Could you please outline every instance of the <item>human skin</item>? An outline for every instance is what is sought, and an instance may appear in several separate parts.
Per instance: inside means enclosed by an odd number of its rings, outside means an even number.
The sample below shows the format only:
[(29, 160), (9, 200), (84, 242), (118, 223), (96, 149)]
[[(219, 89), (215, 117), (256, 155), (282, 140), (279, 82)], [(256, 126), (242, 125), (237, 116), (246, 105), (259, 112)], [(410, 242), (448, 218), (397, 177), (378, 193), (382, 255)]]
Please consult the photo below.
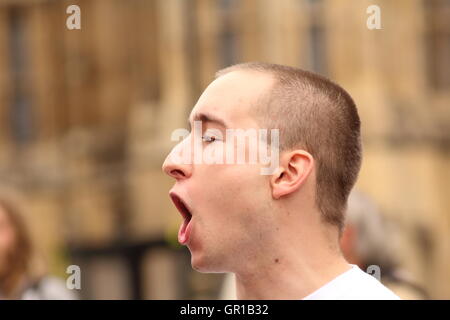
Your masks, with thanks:
[[(231, 272), (236, 274), (237, 299), (301, 299), (350, 268), (339, 250), (337, 227), (324, 223), (315, 204), (315, 159), (306, 151), (301, 149), (287, 150), (280, 153), (279, 166), (272, 175), (261, 175), (262, 164), (211, 164), (197, 163), (185, 164), (172, 161), (171, 155), (181, 152), (183, 145), (199, 138), (191, 134), (173, 149), (163, 164), (163, 171), (176, 180), (170, 192), (172, 197), (182, 199), (192, 214), (189, 239), (185, 242), (191, 253), (191, 264), (194, 269), (201, 272)], [(226, 128), (241, 129), (261, 129), (260, 123), (255, 117), (254, 106), (262, 101), (261, 97), (273, 87), (274, 80), (270, 75), (256, 71), (241, 70), (228, 73), (213, 81), (205, 90), (192, 110), (190, 117), (191, 126), (201, 113), (223, 120), (227, 127), (215, 122), (203, 121), (203, 130), (212, 129), (222, 130), (224, 137)], [(201, 141), (210, 147), (221, 148), (232, 142), (217, 140), (212, 142)]]

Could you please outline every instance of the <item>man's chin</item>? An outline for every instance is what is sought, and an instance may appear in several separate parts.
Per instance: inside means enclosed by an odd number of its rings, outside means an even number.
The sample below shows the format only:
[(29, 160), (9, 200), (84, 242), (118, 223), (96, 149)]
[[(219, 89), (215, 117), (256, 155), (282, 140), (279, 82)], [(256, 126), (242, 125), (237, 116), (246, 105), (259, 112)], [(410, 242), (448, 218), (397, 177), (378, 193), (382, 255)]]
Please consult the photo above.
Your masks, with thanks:
[(208, 273), (211, 272), (210, 267), (208, 267), (208, 263), (204, 260), (206, 259), (202, 259), (192, 256), (191, 259), (191, 264), (192, 268), (198, 272), (204, 273)]
[(208, 259), (208, 258), (204, 256), (200, 257), (192, 255), (191, 260), (191, 264), (192, 268), (198, 272), (205, 273), (220, 273), (224, 272), (222, 267), (220, 263), (214, 262), (212, 258)]

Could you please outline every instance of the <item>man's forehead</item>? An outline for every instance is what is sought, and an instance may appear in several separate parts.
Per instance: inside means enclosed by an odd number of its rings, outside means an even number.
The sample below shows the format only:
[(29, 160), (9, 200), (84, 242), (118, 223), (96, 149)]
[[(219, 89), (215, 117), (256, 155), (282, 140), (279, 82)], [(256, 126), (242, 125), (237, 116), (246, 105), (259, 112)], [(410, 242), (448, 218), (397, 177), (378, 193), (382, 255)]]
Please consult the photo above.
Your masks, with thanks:
[(190, 116), (190, 120), (194, 120), (201, 114), (208, 114), (223, 119), (228, 122), (237, 124), (246, 118), (253, 118), (250, 112), (251, 108), (257, 103), (260, 97), (269, 91), (273, 83), (272, 77), (261, 72), (249, 71), (234, 71), (220, 77), (212, 82), (205, 90), (200, 97), (193, 109)]

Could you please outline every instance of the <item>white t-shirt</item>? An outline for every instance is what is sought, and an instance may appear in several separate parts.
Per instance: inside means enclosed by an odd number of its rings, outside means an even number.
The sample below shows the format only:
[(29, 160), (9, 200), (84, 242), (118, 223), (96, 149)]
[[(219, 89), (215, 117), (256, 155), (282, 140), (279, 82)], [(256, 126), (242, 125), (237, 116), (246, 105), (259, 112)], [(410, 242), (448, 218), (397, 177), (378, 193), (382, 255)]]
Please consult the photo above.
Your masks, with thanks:
[(343, 273), (309, 295), (304, 298), (304, 300), (399, 300), (400, 298), (387, 288), (375, 278), (361, 270), (357, 265), (351, 265), (351, 269)]

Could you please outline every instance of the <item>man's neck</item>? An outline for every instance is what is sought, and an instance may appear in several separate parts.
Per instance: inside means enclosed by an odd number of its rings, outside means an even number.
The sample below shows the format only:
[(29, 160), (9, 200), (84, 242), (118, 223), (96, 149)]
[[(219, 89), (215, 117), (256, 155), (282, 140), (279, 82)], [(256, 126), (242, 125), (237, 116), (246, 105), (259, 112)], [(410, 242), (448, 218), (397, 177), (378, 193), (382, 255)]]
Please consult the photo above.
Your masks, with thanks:
[(295, 245), (283, 247), (283, 252), (279, 251), (275, 256), (272, 252), (270, 257), (266, 257), (263, 261), (254, 261), (248, 264), (245, 269), (235, 273), (236, 279), (237, 299), (301, 299), (312, 293), (333, 279), (351, 268), (340, 252), (336, 252), (327, 247), (304, 244), (301, 249)]

